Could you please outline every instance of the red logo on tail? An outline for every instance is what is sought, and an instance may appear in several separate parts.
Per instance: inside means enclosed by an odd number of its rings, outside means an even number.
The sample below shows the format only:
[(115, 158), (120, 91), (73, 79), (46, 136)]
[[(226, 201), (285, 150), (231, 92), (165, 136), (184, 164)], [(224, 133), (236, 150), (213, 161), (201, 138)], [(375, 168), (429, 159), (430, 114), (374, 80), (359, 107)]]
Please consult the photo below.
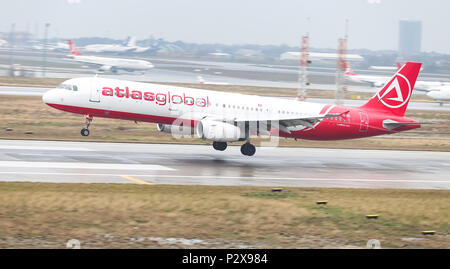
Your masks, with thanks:
[(405, 76), (401, 74), (397, 74), (396, 76), (391, 79), (391, 80), (377, 95), (380, 101), (386, 106), (390, 108), (398, 108), (403, 106), (407, 104), (410, 98), (412, 93), (412, 89), (409, 80)]

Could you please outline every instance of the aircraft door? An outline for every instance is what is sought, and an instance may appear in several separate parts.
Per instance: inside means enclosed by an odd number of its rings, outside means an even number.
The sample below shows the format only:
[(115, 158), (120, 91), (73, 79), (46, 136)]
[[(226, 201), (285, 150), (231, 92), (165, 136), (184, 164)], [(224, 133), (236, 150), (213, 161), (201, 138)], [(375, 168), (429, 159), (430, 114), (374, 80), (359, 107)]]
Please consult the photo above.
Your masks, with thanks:
[(96, 78), (94, 78), (91, 82), (90, 96), (89, 101), (91, 102), (95, 102), (99, 103), (100, 101), (101, 89), (99, 86), (98, 82)]
[(368, 113), (361, 111), (359, 112), (360, 118), (360, 127), (359, 131), (362, 132), (367, 132), (368, 130), (369, 122), (369, 118)]

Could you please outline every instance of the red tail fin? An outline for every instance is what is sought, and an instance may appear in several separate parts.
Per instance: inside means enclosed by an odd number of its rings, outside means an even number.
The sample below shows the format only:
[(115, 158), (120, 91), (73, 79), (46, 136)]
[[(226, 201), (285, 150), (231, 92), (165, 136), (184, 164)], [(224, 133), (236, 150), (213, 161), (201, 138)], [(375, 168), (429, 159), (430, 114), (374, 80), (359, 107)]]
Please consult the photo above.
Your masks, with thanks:
[(370, 110), (376, 110), (387, 113), (393, 114), (399, 116), (403, 116), (405, 112), (411, 96), (418, 75), (421, 67), (421, 63), (408, 62), (403, 66), (397, 72), (379, 92), (364, 105), (359, 108)]
[(344, 61), (345, 75), (350, 76), (356, 75), (358, 74), (354, 73), (350, 66), (347, 62), (348, 61)]
[(69, 48), (71, 55), (80, 56), (82, 55), (75, 46), (75, 44), (71, 41), (73, 40), (68, 40), (67, 43), (68, 41)]
[(402, 66), (403, 65), (399, 62), (396, 63), (397, 69), (398, 71)]

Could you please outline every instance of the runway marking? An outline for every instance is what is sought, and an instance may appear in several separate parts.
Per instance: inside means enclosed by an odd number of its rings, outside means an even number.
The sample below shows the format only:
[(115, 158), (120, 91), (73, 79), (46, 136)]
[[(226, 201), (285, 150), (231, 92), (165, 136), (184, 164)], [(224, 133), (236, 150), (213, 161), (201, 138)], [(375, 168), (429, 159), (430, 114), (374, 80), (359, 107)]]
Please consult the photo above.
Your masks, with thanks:
[(72, 162), (36, 162), (14, 161), (0, 161), (0, 167), (15, 168), (59, 168), (82, 169), (97, 169), (120, 170), (155, 170), (172, 171), (177, 170), (165, 166), (159, 165), (135, 164), (113, 163), (94, 163)]
[(0, 91), (0, 95), (5, 95), (22, 96), (43, 96), (44, 93), (34, 92), (25, 92), (9, 91)]
[[(214, 176), (216, 175), (207, 176), (175, 175), (141, 174), (132, 174), (128, 176), (139, 177), (168, 178), (201, 178), (208, 179), (208, 178), (215, 179), (245, 179), (274, 180), (287, 180), (320, 181), (343, 181), (366, 182), (390, 182), (421, 183), (450, 183), (450, 180), (416, 180), (388, 179), (348, 178), (323, 178), (301, 177), (254, 177), (232, 176)], [(79, 176), (123, 176), (119, 174), (105, 173), (68, 173), (60, 172), (62, 173), (54, 172), (32, 172), (10, 171), (1, 171), (0, 174), (9, 174), (32, 175), (56, 175)]]
[(152, 183), (138, 179), (130, 176), (122, 175), (120, 176), (122, 177), (129, 180), (136, 182), (141, 184), (152, 185)]
[(25, 150), (51, 150), (70, 151), (93, 151), (92, 149), (77, 147), (62, 147), (42, 146), (16, 146), (4, 145), (0, 145), (0, 149), (4, 149)]

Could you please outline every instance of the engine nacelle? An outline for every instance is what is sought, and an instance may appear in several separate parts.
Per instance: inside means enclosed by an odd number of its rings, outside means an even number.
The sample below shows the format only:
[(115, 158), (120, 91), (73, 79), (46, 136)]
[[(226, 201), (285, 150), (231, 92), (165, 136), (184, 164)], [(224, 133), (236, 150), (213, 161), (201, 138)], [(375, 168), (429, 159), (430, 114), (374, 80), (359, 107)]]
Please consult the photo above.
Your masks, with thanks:
[(193, 128), (192, 128), (189, 126), (174, 125), (162, 124), (158, 123), (157, 125), (157, 129), (158, 131), (172, 134), (181, 135), (192, 135), (194, 132)]
[(160, 132), (171, 133), (171, 125), (164, 124), (158, 123), (157, 126), (157, 130)]
[(244, 140), (241, 136), (241, 129), (237, 126), (225, 122), (208, 120), (199, 121), (196, 127), (196, 136), (202, 139), (211, 140), (219, 142), (228, 142)]
[(102, 65), (104, 66), (100, 66), (98, 70), (100, 71), (104, 71), (105, 72), (110, 71), (112, 70), (112, 66), (106, 65)]
[(375, 82), (373, 83), (374, 87), (381, 87), (386, 83), (382, 82)]

